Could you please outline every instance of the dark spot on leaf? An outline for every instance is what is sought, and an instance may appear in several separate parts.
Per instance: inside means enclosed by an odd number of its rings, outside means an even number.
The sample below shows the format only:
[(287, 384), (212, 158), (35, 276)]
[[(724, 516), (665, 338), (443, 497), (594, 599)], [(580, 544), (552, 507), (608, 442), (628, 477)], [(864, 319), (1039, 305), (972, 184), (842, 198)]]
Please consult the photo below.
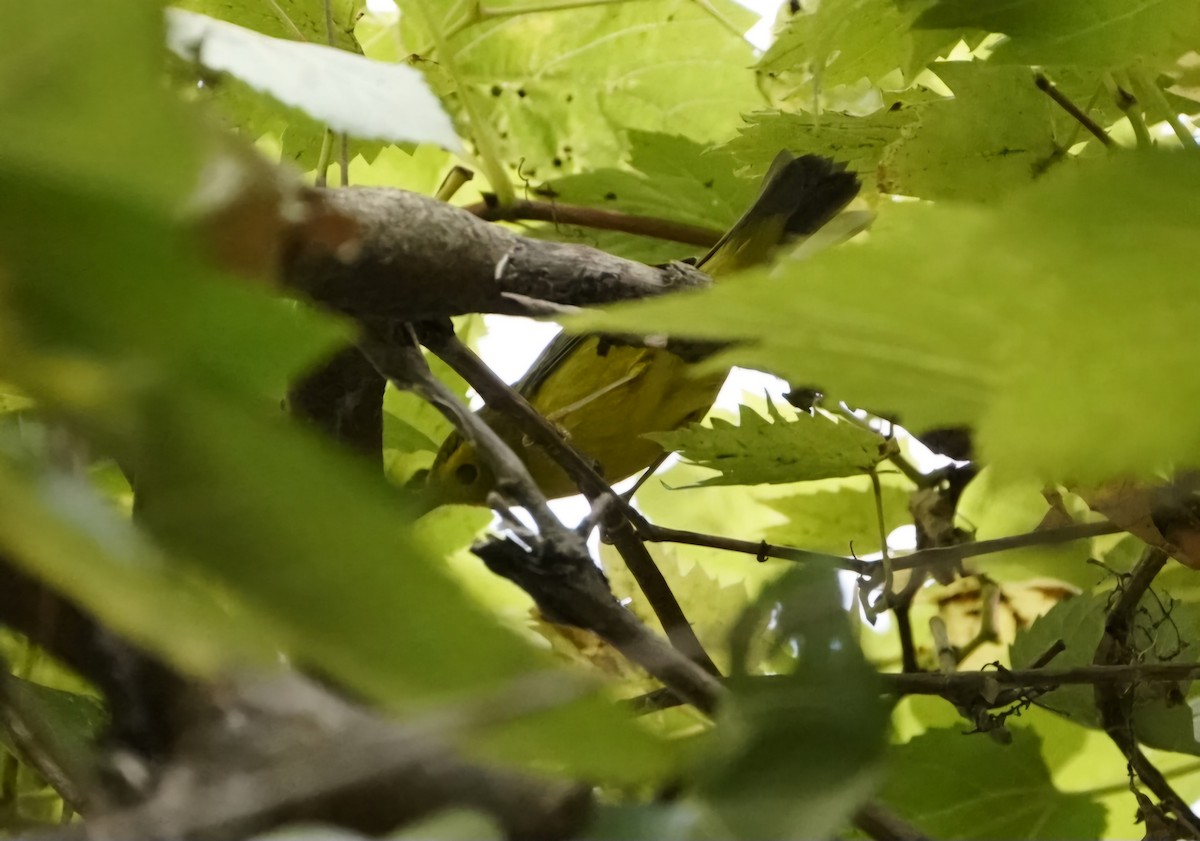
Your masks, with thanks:
[(573, 152), (573, 148), (568, 145), (563, 145), (563, 152), (565, 155), (569, 155)]
[(705, 182), (703, 186), (708, 189), (711, 189), (714, 185), (714, 179), (710, 179)]
[(890, 106), (889, 111), (897, 111), (902, 109), (903, 105), (901, 102), (897, 101)]
[(569, 104), (573, 102), (574, 96), (573, 98), (573, 94), (569, 93), (565, 96), (565, 102)]
[(668, 22), (672, 22), (675, 18), (674, 14), (671, 14), (667, 16), (666, 21)]
[(527, 92), (522, 88), (518, 89), (517, 93), (520, 98), (524, 98), (527, 96)]
[(501, 96), (502, 92), (502, 88), (498, 85), (494, 85), (491, 89), (491, 95), (495, 97)]
[(543, 184), (532, 189), (532, 192), (537, 195), (548, 198), (556, 198), (560, 195), (552, 187), (547, 184)]
[(617, 195), (613, 192), (609, 192), (604, 195), (605, 200), (612, 201), (617, 200)]
[(562, 167), (562, 160), (556, 156), (552, 161), (552, 165), (555, 167)]

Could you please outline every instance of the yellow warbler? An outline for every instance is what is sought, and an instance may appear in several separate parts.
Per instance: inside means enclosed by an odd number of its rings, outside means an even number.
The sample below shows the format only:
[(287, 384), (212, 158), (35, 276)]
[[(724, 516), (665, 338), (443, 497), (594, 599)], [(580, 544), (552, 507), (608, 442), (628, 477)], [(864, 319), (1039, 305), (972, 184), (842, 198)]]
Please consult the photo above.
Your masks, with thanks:
[[(610, 483), (618, 481), (650, 466), (662, 451), (645, 433), (673, 430), (704, 416), (714, 401), (728, 372), (700, 377), (688, 376), (688, 362), (669, 350), (627, 345), (601, 336), (559, 334), (514, 387), (546, 418), (556, 424), (578, 450), (592, 459)], [(714, 279), (764, 262), (779, 244), (815, 233), (853, 199), (859, 188), (857, 177), (829, 159), (813, 155), (797, 157), (782, 151), (768, 172), (756, 202), (698, 264)], [(493, 474), (471, 444), (453, 432), (442, 445), (426, 481), (436, 503), (482, 504), (495, 484)], [(579, 492), (572, 481), (545, 452), (528, 440), (508, 417), (484, 407), (479, 415), (515, 450), (549, 499)]]

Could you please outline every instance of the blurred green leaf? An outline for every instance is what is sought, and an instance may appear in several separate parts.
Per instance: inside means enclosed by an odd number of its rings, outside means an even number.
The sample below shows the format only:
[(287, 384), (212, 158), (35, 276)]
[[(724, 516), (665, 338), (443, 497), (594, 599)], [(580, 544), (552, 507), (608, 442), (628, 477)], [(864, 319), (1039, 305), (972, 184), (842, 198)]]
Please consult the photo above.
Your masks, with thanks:
[(163, 211), (179, 206), (190, 184), (198, 158), (196, 139), (176, 100), (162, 86), (145, 84), (161, 73), (162, 11), (157, 3), (125, 1), (82, 5), (65, 14), (50, 13), (43, 5), (11, 1), (3, 3), (4, 25), (0, 30), (0, 120), (6, 128), (0, 137), (0, 169), (7, 178), (15, 172), (37, 172), (60, 187), (67, 184), (82, 192), (102, 192)]
[[(672, 527), (710, 534), (719, 534), (753, 540), (762, 539), (767, 528), (781, 522), (782, 518), (762, 500), (776, 486), (700, 486), (701, 481), (711, 475), (710, 470), (681, 462), (646, 482), (639, 490), (636, 498), (639, 508), (655, 522)], [(704, 547), (680, 545), (673, 548), (681, 563), (688, 562), (700, 564), (722, 584), (744, 582), (755, 596), (762, 585), (778, 577), (791, 565), (781, 561), (757, 562), (752, 556)]]
[(1004, 2), (978, 2), (974, 0), (938, 0), (915, 21), (916, 29), (971, 28), (1006, 34), (1010, 38), (995, 49), (991, 61), (1032, 65), (1067, 64), (1113, 68), (1145, 59), (1160, 65), (1171, 64), (1200, 41), (1200, 5), (1192, 0), (1152, 0), (1134, 5), (1118, 0), (1063, 0), (1050, 4), (1032, 0), (1008, 0)]
[[(799, 382), (816, 382), (854, 403), (894, 412), (910, 428), (974, 421), (983, 457), (1001, 472), (1052, 480), (1099, 481), (1120, 473), (1148, 474), (1168, 463), (1200, 459), (1200, 431), (1186, 419), (1200, 398), (1200, 375), (1181, 361), (1196, 341), (1197, 312), (1188, 282), (1193, 231), (1200, 225), (1194, 194), (1200, 190), (1200, 159), (1195, 155), (1158, 153), (1113, 156), (1046, 177), (991, 207), (899, 204), (882, 213), (866, 244), (852, 244), (768, 271), (753, 272), (703, 292), (620, 306), (570, 320), (571, 329), (623, 331), (739, 341), (738, 346), (706, 364), (713, 369), (733, 363), (770, 370)], [(1096, 335), (1114, 331), (1136, 343), (1136, 354), (1120, 342), (1096, 343)]]
[(152, 651), (160, 653), (186, 671), (208, 676), (231, 664), (271, 663), (278, 634), (269, 621), (247, 609), (241, 601), (170, 561), (80, 480), (56, 474), (37, 475), (6, 458), (0, 458), (0, 543), (7, 558), (98, 617), (108, 627)]
[[(215, 574), (280, 625), (297, 655), (386, 702), (401, 704), (424, 695), (490, 685), (538, 663), (532, 653), (489, 621), (432, 563), (424, 548), (413, 544), (403, 526), (405, 515), (378, 480), (291, 426), (195, 396), (183, 395), (149, 404), (141, 454), (147, 498), (142, 513), (145, 524), (182, 555)], [(438, 617), (399, 608), (405, 603), (438, 605)]]
[[(277, 38), (287, 38), (299, 41), (323, 44), (328, 42), (326, 18), (326, 0), (274, 0), (270, 3), (241, 2), (237, 0), (177, 0), (173, 6), (232, 23)], [(333, 22), (333, 43), (342, 50), (362, 53), (354, 34), (354, 27), (364, 10), (366, 0), (328, 0)]]
[[(875, 674), (863, 658), (851, 631), (834, 571), (814, 564), (796, 568), (767, 588), (754, 606), (744, 614), (730, 638), (734, 664), (730, 681), (731, 696), (722, 707), (710, 747), (698, 769), (700, 793), (728, 828), (727, 836), (757, 838), (826, 837), (840, 830), (880, 783), (887, 715), (879, 697)], [(790, 673), (767, 680), (747, 675), (746, 668), (759, 662), (759, 650), (777, 651), (795, 664)]]
[(889, 805), (931, 837), (970, 839), (1021, 838), (1026, 839), (1099, 838), (1105, 824), (1105, 811), (1092, 795), (1061, 792), (1055, 787), (1041, 754), (1041, 738), (1026, 728), (1011, 726), (1012, 743), (1004, 746), (984, 736), (964, 737), (961, 728), (931, 730), (892, 750), (890, 774), (882, 796)]
[(711, 428), (696, 424), (674, 432), (647, 435), (663, 446), (664, 450), (678, 452), (689, 462), (719, 471), (719, 475), (700, 481), (699, 486), (728, 484), (749, 485), (766, 483), (779, 484), (834, 478), (870, 472), (885, 457), (888, 445), (882, 436), (848, 421), (838, 421), (819, 412), (812, 415), (800, 411), (787, 419), (771, 401), (767, 402), (770, 421), (743, 404), (737, 427), (717, 416), (710, 419)]

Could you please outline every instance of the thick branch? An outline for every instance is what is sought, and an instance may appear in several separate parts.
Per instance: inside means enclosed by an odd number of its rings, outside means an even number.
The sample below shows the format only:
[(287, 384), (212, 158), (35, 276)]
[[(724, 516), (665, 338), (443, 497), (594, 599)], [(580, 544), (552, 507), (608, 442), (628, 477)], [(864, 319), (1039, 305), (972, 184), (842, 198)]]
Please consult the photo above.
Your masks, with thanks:
[(89, 614), (51, 589), (29, 577), (8, 559), (0, 557), (0, 623), (19, 632), (100, 688), (108, 700), (113, 716), (108, 737), (116, 744), (147, 756), (160, 756), (169, 751), (178, 734), (174, 718), (177, 706), (187, 690), (187, 683), (163, 662), (131, 645), (103, 627)]
[(615, 257), (594, 248), (529, 239), (482, 220), (464, 210), (423, 196), (387, 187), (308, 191), (309, 216), (352, 229), (352, 234), (323, 237), (316, 221), (297, 228), (285, 250), (284, 284), (326, 306), (351, 315), (385, 319), (419, 320), (473, 312), (524, 314), (528, 309), (521, 299), (582, 306), (650, 296), (678, 289), (704, 287), (708, 276), (683, 263), (657, 268)]
[(172, 760), (149, 799), (135, 807), (95, 816), (86, 824), (43, 837), (44, 841), (90, 838), (172, 839), (248, 837), (294, 821), (328, 823), (371, 834), (382, 834), (446, 808), (470, 808), (492, 816), (509, 837), (553, 840), (576, 836), (588, 819), (592, 800), (590, 786), (544, 778), (464, 760), (453, 744), (479, 727), (549, 708), (579, 695), (581, 687), (520, 679), (508, 687), (470, 702), (443, 708), (402, 725), (373, 716), (294, 675), (284, 674), (266, 682), (246, 682), (221, 689), (222, 714), (196, 723), (187, 751)]

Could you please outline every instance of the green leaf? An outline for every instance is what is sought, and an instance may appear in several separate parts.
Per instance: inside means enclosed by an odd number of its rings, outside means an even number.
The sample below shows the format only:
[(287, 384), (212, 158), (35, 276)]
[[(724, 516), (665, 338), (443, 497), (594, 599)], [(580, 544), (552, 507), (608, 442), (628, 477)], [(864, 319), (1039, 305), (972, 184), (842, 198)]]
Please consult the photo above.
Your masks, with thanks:
[(681, 136), (630, 130), (627, 136), (630, 147), (628, 169), (604, 168), (551, 180), (539, 192), (566, 203), (603, 207), (628, 213), (659, 217), (722, 231), (732, 225), (756, 197), (757, 182), (734, 175), (735, 165), (729, 155)]
[[(969, 529), (977, 540), (987, 540), (1032, 532), (1037, 529), (1049, 511), (1049, 505), (1043, 495), (1043, 485), (1034, 479), (1006, 481), (997, 478), (994, 470), (984, 469), (964, 490), (956, 510), (962, 527)], [(1002, 582), (1021, 582), (1033, 578), (1051, 578), (1067, 582), (1084, 590), (1091, 589), (1105, 573), (1086, 561), (1093, 555), (1089, 542), (1082, 540), (1047, 546), (1034, 546), (981, 556), (965, 562), (969, 570), (980, 570), (994, 580)]]
[(21, 722), (37, 721), (36, 732), (23, 734), (26, 739), (32, 737), (42, 750), (54, 757), (67, 774), (94, 774), (98, 772), (101, 759), (100, 739), (109, 722), (109, 716), (100, 701), (93, 697), (40, 685), (8, 674), (4, 679), (5, 720), (0, 725), (0, 733), (6, 741), (6, 747), (13, 751), (14, 745), (8, 743), (9, 736), (7, 729), (12, 723), (11, 715)]
[(1013, 743), (1003, 746), (981, 735), (965, 738), (959, 728), (930, 730), (891, 750), (891, 774), (884, 788), (884, 799), (889, 805), (931, 837), (970, 839), (1018, 838), (1027, 839), (1099, 838), (1106, 822), (1104, 808), (1090, 795), (1058, 791), (1041, 755), (1042, 739), (1026, 728), (1010, 727)]
[[(788, 492), (790, 486), (699, 486), (701, 481), (712, 474), (707, 469), (680, 462), (646, 482), (638, 492), (636, 499), (640, 509), (655, 522), (668, 526), (709, 534), (719, 534), (751, 540), (761, 539), (768, 528), (781, 522), (781, 516), (770, 509), (764, 499), (770, 491)], [(790, 568), (790, 564), (780, 561), (757, 562), (752, 556), (712, 548), (680, 545), (674, 548), (680, 560), (701, 565), (722, 584), (744, 583), (752, 594)]]
[[(841, 829), (861, 803), (873, 793), (881, 779), (887, 715), (879, 697), (874, 671), (867, 665), (853, 637), (834, 571), (814, 564), (796, 568), (767, 589), (755, 606), (743, 616), (730, 641), (734, 656), (731, 696), (721, 707), (719, 724), (700, 770), (700, 792), (729, 829), (727, 837), (772, 838), (827, 837)], [(791, 673), (768, 680), (746, 676), (745, 666), (757, 662), (758, 648), (784, 655), (795, 665)]]
[(414, 143), (429, 142), (455, 152), (462, 147), (449, 118), (418, 72), (407, 66), (374, 61), (325, 46), (274, 38), (222, 21), (179, 9), (168, 10), (168, 45), (182, 59), (196, 61), (210, 71), (230, 73), (252, 87), (327, 124), (329, 129), (361, 138)]
[[(768, 529), (765, 536), (768, 542), (794, 546), (812, 551), (845, 554), (852, 550), (860, 556), (881, 550), (873, 487), (864, 478), (834, 490), (794, 493), (787, 496), (764, 500), (765, 504), (787, 518), (787, 522)], [(909, 488), (892, 480), (881, 483), (885, 523), (888, 531), (911, 520), (908, 510)]]
[[(1027, 668), (1061, 639), (1066, 648), (1051, 661), (1052, 668), (1066, 668), (1091, 664), (1103, 634), (1109, 593), (1082, 594), (1062, 601), (1041, 617), (1037, 618), (1029, 628), (1019, 630), (1010, 650), (1010, 659), (1015, 669)], [(1087, 726), (1097, 727), (1099, 723), (1092, 686), (1084, 685), (1062, 687), (1039, 697), (1038, 704)]]
[[(1067, 646), (1052, 662), (1053, 669), (1091, 665), (1103, 634), (1105, 620), (1112, 598), (1111, 593), (1103, 592), (1080, 596), (1062, 602), (1017, 635), (1010, 652), (1013, 668), (1026, 668), (1059, 639)], [(1200, 629), (1200, 606), (1190, 603), (1178, 603), (1152, 592), (1144, 596), (1136, 614), (1133, 641), (1144, 663), (1169, 662), (1182, 664), (1196, 662), (1200, 654), (1186, 644)], [(1150, 747), (1200, 756), (1200, 743), (1196, 739), (1194, 723), (1198, 701), (1185, 702), (1177, 688), (1172, 694), (1161, 684), (1136, 686), (1132, 712), (1134, 731), (1139, 741)], [(1092, 686), (1079, 685), (1062, 687), (1039, 697), (1035, 703), (1088, 727), (1101, 727)]]
[(1166, 67), (1200, 42), (1200, 4), (1192, 0), (1150, 0), (1132, 5), (1122, 0), (1063, 0), (1051, 4), (1033, 0), (1007, 0), (1003, 2), (979, 2), (975, 0), (937, 0), (937, 4), (923, 13), (915, 22), (915, 28), (975, 28), (1010, 36), (992, 52), (991, 61), (1033, 65), (1070, 64), (1114, 68), (1144, 59)]
[[(455, 34), (453, 28), (469, 19), (469, 6), (448, 3), (424, 9), (439, 18), (444, 31), (449, 31), (457, 79), (431, 80), (449, 106), (461, 109), (462, 96), (473, 96), (483, 119), (496, 128), (502, 159), (516, 178), (518, 165), (525, 176), (546, 178), (559, 158), (563, 174), (617, 164), (624, 156), (623, 131), (631, 129), (682, 135), (698, 142), (718, 141), (733, 133), (739, 113), (760, 106), (764, 100), (754, 87), (752, 47), (719, 20), (717, 14), (742, 32), (754, 22), (751, 14), (726, 0), (714, 0), (715, 15), (691, 0), (641, 0), (593, 7), (514, 15), (472, 25)], [(415, 23), (421, 14), (404, 15), (407, 50), (425, 55), (433, 42)], [(499, 1), (490, 8), (521, 7), (523, 0)], [(439, 69), (427, 61), (417, 64), (428, 73)], [(412, 8), (413, 0), (400, 3), (403, 12)]]
[(760, 112), (747, 115), (745, 126), (739, 129), (739, 135), (719, 149), (728, 152), (743, 168), (743, 172), (753, 178), (764, 175), (778, 150), (786, 149), (797, 155), (821, 154), (847, 164), (848, 169), (858, 174), (868, 192), (876, 190), (876, 171), (886, 148), (900, 138), (904, 130), (918, 119), (921, 106), (905, 105), (898, 101), (892, 108), (878, 111), (867, 116), (856, 116), (827, 111), (817, 115), (782, 112)]
[(800, 412), (789, 420), (768, 400), (769, 421), (746, 406), (740, 406), (740, 423), (736, 426), (718, 417), (710, 418), (711, 429), (695, 423), (679, 431), (647, 435), (669, 451), (677, 451), (690, 462), (719, 471), (720, 475), (703, 480), (699, 486), (728, 484), (749, 485), (766, 483), (779, 484), (849, 476), (869, 472), (886, 456), (888, 444), (879, 434), (844, 420), (838, 421), (819, 412), (812, 415)]
[[(172, 6), (225, 21), (273, 37), (320, 44), (328, 43), (326, 19), (326, 0), (274, 0), (270, 3), (249, 3), (238, 0), (177, 0)], [(343, 50), (361, 53), (361, 48), (354, 36), (354, 28), (365, 7), (365, 0), (329, 0), (333, 21), (333, 44)]]
[[(676, 547), (660, 544), (647, 546), (676, 599), (683, 605), (689, 622), (701, 643), (720, 668), (729, 663), (728, 646), (729, 633), (736, 619), (747, 607), (750, 597), (746, 582), (741, 579), (722, 581), (719, 574), (709, 571), (703, 563), (685, 561)], [(600, 551), (601, 562), (614, 594), (630, 610), (651, 627), (657, 628), (659, 624), (654, 611), (619, 553), (609, 546), (602, 545)]]
[[(874, 86), (894, 71), (900, 71), (902, 79), (909, 81), (935, 57), (950, 49), (960, 39), (958, 34), (939, 33), (934, 39), (910, 31), (912, 24), (929, 5), (929, 0), (822, 0), (802, 3), (802, 10), (792, 17), (758, 64), (758, 72), (774, 79), (786, 73), (787, 82), (812, 90), (814, 95), (825, 89), (866, 80)], [(812, 110), (800, 95), (801, 107)]]
[(995, 67), (979, 61), (937, 63), (934, 70), (954, 93), (953, 99), (923, 106), (918, 122), (882, 156), (879, 178), (881, 191), (931, 199), (959, 199), (990, 202), (1044, 174), (1049, 168), (1067, 162), (1066, 141), (1076, 127), (1054, 102), (1034, 85), (1034, 73), (1025, 67)]
[[(197, 93), (197, 73), (190, 67), (181, 73), (183, 93), (214, 102), (217, 111), (254, 139), (269, 134), (282, 135), (282, 158), (306, 168), (315, 167), (326, 134), (325, 126), (297, 110), (286, 107), (228, 76), (216, 83), (208, 77), (202, 90)], [(234, 24), (272, 37), (322, 45), (328, 43), (324, 0), (273, 0), (267, 3), (243, 2), (239, 0), (178, 0), (173, 6)], [(333, 44), (341, 50), (356, 54), (364, 52), (353, 32), (365, 6), (365, 0), (332, 0)], [(369, 161), (380, 151), (380, 143), (350, 140), (350, 158), (361, 155)]]

